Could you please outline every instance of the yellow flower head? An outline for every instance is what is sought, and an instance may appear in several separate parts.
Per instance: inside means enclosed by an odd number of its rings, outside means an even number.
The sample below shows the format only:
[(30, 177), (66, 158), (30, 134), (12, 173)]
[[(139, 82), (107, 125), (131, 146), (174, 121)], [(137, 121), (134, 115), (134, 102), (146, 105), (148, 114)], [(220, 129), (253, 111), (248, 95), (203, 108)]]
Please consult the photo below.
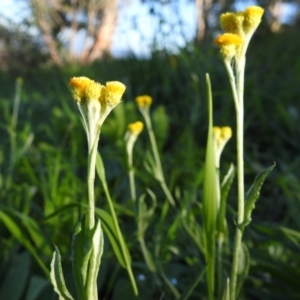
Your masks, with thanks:
[(222, 136), (223, 140), (227, 140), (226, 141), (230, 139), (232, 136), (232, 129), (230, 127), (226, 126), (224, 127), (222, 127), (221, 130), (221, 138)]
[(103, 86), (101, 84), (89, 79), (90, 78), (84, 77), (74, 77), (70, 79), (69, 83), (70, 87), (71, 85), (73, 96), (78, 105), (82, 100), (84, 102), (94, 100), (94, 101), (98, 101), (101, 94), (101, 91)]
[(217, 141), (221, 139), (221, 136), (222, 132), (220, 127), (213, 127), (213, 135), (215, 139), (216, 141), (217, 139)]
[(214, 138), (217, 143), (218, 144), (222, 144), (227, 142), (232, 136), (232, 129), (230, 127), (226, 126), (224, 127), (213, 127), (213, 132)]
[(152, 99), (151, 96), (147, 95), (143, 95), (141, 96), (137, 96), (135, 100), (139, 108), (150, 107), (152, 103)]
[(224, 148), (229, 139), (232, 137), (232, 130), (230, 127), (226, 126), (224, 127), (213, 127), (213, 135), (214, 139), (215, 151), (216, 167), (219, 168), (220, 160), (221, 155)]
[(133, 134), (137, 136), (141, 133), (144, 127), (144, 124), (142, 122), (138, 121), (137, 122), (131, 123), (128, 125), (128, 130)]
[(232, 58), (236, 53), (237, 48), (242, 44), (242, 40), (241, 37), (236, 34), (229, 33), (225, 33), (225, 34), (220, 35), (216, 38), (214, 42), (216, 45), (220, 46), (220, 51), (222, 55), (226, 58)]
[(244, 18), (243, 27), (246, 33), (247, 32), (251, 30), (255, 30), (257, 28), (261, 21), (262, 17), (264, 13), (264, 9), (258, 6), (251, 6), (247, 8), (246, 8), (244, 12), (243, 11)]
[(243, 13), (239, 13), (227, 12), (228, 13), (223, 13), (220, 17), (220, 21), (221, 27), (225, 32), (230, 33), (241, 34), (244, 18), (244, 17)]
[(124, 94), (126, 87), (123, 83), (116, 81), (110, 81), (112, 82), (107, 82), (100, 99), (101, 99), (102, 104), (105, 104), (105, 106), (114, 107), (118, 104), (120, 103), (123, 94)]
[(111, 82), (107, 82), (105, 86), (102, 85), (86, 77), (74, 77), (70, 79), (69, 85), (71, 86), (74, 99), (77, 104), (82, 117), (84, 127), (87, 135), (89, 151), (93, 148), (95, 142), (99, 137), (102, 124), (113, 108), (120, 103), (123, 94), (126, 88), (125, 85), (120, 82), (115, 81)]

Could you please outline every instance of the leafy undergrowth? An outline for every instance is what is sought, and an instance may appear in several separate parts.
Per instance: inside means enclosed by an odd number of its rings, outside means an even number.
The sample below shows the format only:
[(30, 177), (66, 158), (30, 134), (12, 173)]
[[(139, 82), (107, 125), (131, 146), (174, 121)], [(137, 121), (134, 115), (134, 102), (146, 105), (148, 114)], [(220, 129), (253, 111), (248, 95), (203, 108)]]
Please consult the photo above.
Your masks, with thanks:
[[(120, 60), (109, 60), (85, 67), (67, 67), (61, 70), (49, 68), (0, 73), (0, 140), (0, 180), (1, 244), (0, 299), (55, 299), (47, 275), (54, 244), (59, 244), (66, 264), (70, 266), (65, 278), (71, 282), (70, 252), (71, 234), (82, 212), (80, 205), (86, 199), (86, 140), (80, 120), (68, 88), (68, 78), (83, 75), (101, 82), (115, 80), (123, 82), (127, 87), (123, 102), (108, 118), (104, 124), (99, 147), (106, 169), (106, 175), (121, 227), (132, 256), (132, 262), (140, 293), (140, 299), (175, 299), (171, 286), (183, 294), (205, 267), (204, 258), (187, 227), (197, 234), (197, 227), (201, 222), (202, 169), (204, 160), (207, 124), (205, 73), (210, 73), (213, 88), (215, 125), (235, 127), (234, 108), (224, 67), (216, 49), (205, 51), (184, 49), (177, 55), (155, 52), (150, 60), (141, 60), (134, 57)], [(261, 196), (256, 205), (251, 225), (246, 229), (244, 241), (250, 251), (251, 263), (249, 274), (241, 294), (242, 299), (298, 299), (300, 291), (299, 282), (300, 221), (299, 122), (300, 69), (299, 40), (293, 32), (283, 35), (255, 39), (248, 52), (245, 93), (245, 155), (246, 188), (250, 185), (258, 172), (276, 162), (276, 167), (264, 185)], [(158, 268), (156, 272), (150, 272), (147, 268), (137, 241), (137, 226), (134, 216), (134, 207), (130, 199), (123, 139), (128, 123), (142, 119), (134, 103), (134, 97), (146, 93), (153, 97), (152, 116), (167, 182), (178, 204), (177, 209), (168, 208), (160, 187), (145, 169), (144, 161), (149, 145), (147, 133), (143, 132), (134, 149), (134, 158), (138, 195), (143, 195), (148, 187), (157, 197), (156, 212), (147, 219), (146, 244)], [(125, 270), (119, 266), (106, 236), (104, 255), (99, 278), (99, 299), (134, 299)], [(221, 173), (224, 175), (230, 163), (235, 161), (235, 141), (233, 137), (222, 155)], [(20, 75), (24, 80), (16, 124), (12, 113), (15, 94), (15, 78)], [(228, 224), (230, 233), (233, 233), (236, 205), (235, 186), (229, 196)], [(206, 299), (204, 278), (196, 287), (189, 299)], [(107, 204), (99, 180), (96, 185), (97, 206), (107, 210)], [(228, 254), (224, 280), (230, 269), (230, 256)], [(152, 203), (148, 194), (145, 201), (149, 210)]]

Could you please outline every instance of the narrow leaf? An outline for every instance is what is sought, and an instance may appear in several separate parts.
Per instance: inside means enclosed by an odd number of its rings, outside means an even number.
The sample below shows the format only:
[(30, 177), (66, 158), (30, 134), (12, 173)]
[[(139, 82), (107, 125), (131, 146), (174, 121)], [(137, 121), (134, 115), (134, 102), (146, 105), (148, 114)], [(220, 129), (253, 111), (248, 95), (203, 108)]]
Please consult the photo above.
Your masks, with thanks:
[(50, 285), (49, 281), (39, 276), (37, 276), (33, 275), (30, 279), (29, 284), (29, 286), (26, 293), (25, 300), (36, 300), (41, 299), (40, 295), (45, 288)]
[(205, 273), (206, 269), (205, 267), (203, 270), (196, 278), (188, 288), (185, 292), (180, 298), (180, 300), (188, 300), (190, 296), (193, 292), (194, 290), (200, 282), (202, 279)]
[(121, 265), (122, 267), (126, 268), (126, 264), (119, 241), (118, 240), (117, 234), (115, 229), (113, 225), (113, 221), (111, 215), (105, 211), (101, 209), (96, 208), (95, 213), (100, 217), (102, 224), (102, 226), (104, 230), (108, 237), (114, 252), (116, 256), (118, 261)]
[(27, 251), (14, 256), (11, 262), (10, 268), (8, 270), (5, 274), (4, 278), (1, 278), (0, 299), (18, 300), (22, 299), (22, 294), (23, 294), (27, 284), (28, 277), (30, 274), (30, 259), (31, 259), (30, 255)]
[(87, 298), (90, 299), (97, 299), (97, 279), (99, 271), (103, 249), (104, 242), (100, 219), (98, 219), (98, 221), (94, 229), (93, 228), (92, 241), (92, 252), (89, 261), (88, 276), (86, 284)]
[(49, 279), (49, 271), (48, 269), (40, 258), (32, 244), (30, 242), (26, 235), (16, 222), (7, 214), (0, 210), (0, 219), (4, 224), (6, 227), (10, 232), (15, 239), (19, 242), (33, 255), (37, 262), (44, 272), (47, 278), (48, 277)]
[(62, 213), (67, 211), (71, 209), (79, 207), (81, 205), (78, 203), (71, 203), (67, 204), (58, 209), (49, 215), (44, 218), (43, 221), (44, 222), (46, 222), (51, 219), (61, 214)]
[(227, 234), (226, 210), (227, 204), (227, 198), (234, 178), (235, 172), (234, 174), (235, 169), (233, 164), (230, 164), (229, 170), (228, 171), (226, 175), (225, 175), (221, 185), (221, 197), (219, 214), (218, 219), (218, 231), (224, 233), (226, 236)]
[(252, 212), (255, 207), (255, 204), (259, 197), (262, 186), (267, 176), (274, 168), (276, 164), (274, 163), (273, 165), (259, 173), (255, 178), (254, 182), (246, 194), (245, 210), (244, 215), (244, 221), (243, 228), (251, 222), (251, 216)]
[(227, 278), (226, 285), (222, 298), (222, 300), (230, 300), (230, 282), (229, 278)]
[(85, 216), (84, 214), (76, 226), (72, 239), (72, 264), (73, 274), (75, 282), (77, 294), (79, 299), (84, 299), (84, 289), (85, 275), (87, 275), (81, 272), (83, 264), (84, 251), (85, 233)]
[(118, 223), (117, 217), (111, 196), (110, 195), (105, 176), (105, 172), (103, 162), (99, 152), (97, 154), (96, 166), (96, 170), (99, 177), (102, 183), (102, 184), (108, 203), (112, 219), (114, 231), (116, 232), (116, 237), (120, 246), (121, 252), (122, 255), (125, 263), (125, 269), (126, 267), (133, 289), (136, 296), (138, 293), (137, 287), (134, 276), (133, 275), (131, 264), (131, 257), (126, 244)]
[(238, 295), (242, 288), (243, 284), (247, 277), (249, 272), (250, 266), (251, 261), (249, 251), (246, 245), (246, 244), (243, 243), (242, 246), (242, 251), (240, 252), (240, 256), (238, 270), (238, 281), (237, 285), (236, 294)]
[(209, 75), (206, 74), (207, 93), (208, 109), (208, 133), (206, 151), (204, 172), (203, 193), (203, 214), (205, 238), (205, 256), (207, 264), (207, 285), (209, 298), (212, 299), (214, 292), (215, 285), (214, 281), (215, 275), (215, 234), (217, 218), (218, 200), (218, 192), (220, 188), (218, 180), (217, 171), (215, 161), (215, 153), (213, 137), (213, 108), (211, 87)]
[(208, 114), (209, 118), (208, 131), (206, 152), (205, 161), (204, 173), (203, 194), (203, 210), (204, 226), (205, 232), (207, 237), (214, 235), (215, 231), (217, 211), (217, 189), (216, 184), (217, 172), (216, 168), (215, 159), (213, 137), (213, 127), (212, 100), (211, 89), (209, 77), (207, 74), (208, 104)]
[(60, 253), (57, 247), (55, 245), (55, 249), (51, 263), (51, 267), (50, 278), (52, 283), (54, 287), (55, 292), (59, 295), (59, 300), (74, 300), (67, 288), (65, 282), (62, 270)]
[(27, 215), (9, 207), (4, 207), (6, 206), (2, 205), (0, 207), (1, 210), (9, 212), (12, 215), (16, 216), (22, 223), (28, 232), (29, 235), (33, 242), (36, 246), (36, 248), (43, 248), (43, 252), (47, 254), (51, 255), (52, 252), (50, 247), (47, 243), (43, 234), (40, 229), (39, 225), (38, 224), (34, 219)]

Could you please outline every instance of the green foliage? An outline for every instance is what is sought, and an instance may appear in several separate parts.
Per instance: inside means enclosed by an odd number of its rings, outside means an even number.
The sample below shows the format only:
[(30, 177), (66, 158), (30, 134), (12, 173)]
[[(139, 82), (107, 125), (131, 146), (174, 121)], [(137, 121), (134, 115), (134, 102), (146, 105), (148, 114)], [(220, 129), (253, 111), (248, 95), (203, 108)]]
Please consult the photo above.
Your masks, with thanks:
[[(122, 105), (108, 117), (104, 124), (99, 148), (106, 171), (106, 177), (115, 211), (131, 258), (133, 272), (139, 291), (139, 299), (174, 299), (174, 292), (170, 288), (170, 283), (183, 299), (204, 299), (205, 279), (202, 272), (205, 268), (202, 219), (203, 173), (207, 127), (205, 88), (205, 73), (210, 72), (214, 95), (214, 124), (235, 126), (232, 116), (233, 106), (224, 68), (213, 52), (183, 50), (174, 57), (163, 53), (155, 53), (149, 61), (132, 58), (117, 60), (107, 60), (89, 67), (57, 69), (45, 69), (0, 73), (0, 188), (1, 213), (0, 232), (0, 282), (1, 300), (11, 285), (18, 297), (9, 299), (56, 299), (41, 265), (50, 266), (53, 243), (59, 245), (66, 283), (71, 293), (75, 295), (75, 290), (70, 281), (72, 274), (70, 255), (71, 235), (85, 209), (81, 204), (86, 200), (86, 138), (67, 87), (68, 77), (76, 75), (85, 75), (100, 81), (120, 80), (128, 86)], [(250, 267), (240, 294), (240, 299), (298, 299), (300, 271), (298, 267), (300, 246), (299, 151), (299, 104), (296, 100), (300, 92), (298, 80), (300, 72), (299, 41), (292, 33), (284, 36), (257, 37), (248, 52), (245, 94), (245, 161), (246, 187), (252, 186), (254, 176), (276, 161), (277, 166), (268, 176), (252, 214), (251, 226), (246, 226), (244, 242), (251, 256), (250, 266), (245, 251), (243, 271)], [(123, 139), (127, 123), (142, 119), (133, 101), (136, 95), (149, 93), (154, 99), (152, 112), (154, 129), (157, 137), (166, 180), (179, 207), (173, 209), (169, 206), (158, 183), (145, 171), (144, 162), (149, 143), (147, 133), (142, 133), (134, 148), (134, 160), (138, 198), (150, 189), (156, 199), (156, 205), (152, 214), (152, 197), (144, 197), (140, 209), (145, 244), (155, 268), (153, 272), (147, 265), (138, 238), (138, 227), (136, 221), (137, 207), (130, 201)], [(128, 276), (121, 263), (125, 264), (124, 258), (116, 256), (120, 248), (114, 232), (107, 233), (106, 227), (111, 228), (112, 218), (108, 205), (103, 188), (97, 178), (96, 183), (96, 203), (104, 231), (105, 244), (98, 281), (99, 299), (134, 299)], [(229, 235), (234, 231), (235, 182), (227, 194), (234, 172), (232, 172), (222, 191), (227, 197), (228, 208), (224, 213), (227, 218), (227, 228)], [(16, 127), (11, 127), (14, 102), (15, 80), (16, 76), (23, 76), (24, 83), (22, 87)], [(233, 138), (224, 149), (220, 172), (224, 175), (235, 160), (235, 143)], [(229, 276), (230, 244), (225, 246), (223, 276), (223, 299), (227, 299), (229, 286), (225, 279)], [(16, 159), (11, 159), (11, 139), (13, 131), (15, 138)], [(20, 278), (10, 275), (15, 269)], [(29, 135), (34, 138), (28, 143)]]

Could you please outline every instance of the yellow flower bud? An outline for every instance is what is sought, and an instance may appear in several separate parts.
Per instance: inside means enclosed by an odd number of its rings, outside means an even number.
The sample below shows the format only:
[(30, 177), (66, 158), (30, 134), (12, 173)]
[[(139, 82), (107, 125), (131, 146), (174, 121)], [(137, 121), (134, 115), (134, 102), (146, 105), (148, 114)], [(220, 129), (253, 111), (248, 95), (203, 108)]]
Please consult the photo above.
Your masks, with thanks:
[(124, 94), (126, 87), (123, 83), (117, 81), (113, 81), (111, 82), (107, 82), (106, 84), (104, 96), (101, 97), (101, 101), (104, 100), (104, 104), (107, 106), (114, 107), (118, 104), (120, 103), (123, 94)]
[(82, 100), (83, 102), (90, 101), (99, 101), (99, 96), (100, 98), (102, 87), (103, 87), (101, 84), (89, 79), (90, 78), (84, 77), (74, 77), (70, 79), (69, 83), (70, 87), (71, 85), (73, 96), (78, 105)]
[(138, 121), (137, 122), (131, 123), (128, 125), (128, 130), (133, 134), (137, 136), (141, 133), (144, 127), (144, 124), (142, 122)]
[(222, 127), (221, 130), (221, 136), (223, 140), (228, 141), (232, 136), (232, 129), (230, 127), (226, 126), (224, 127)]
[(243, 13), (244, 17), (243, 27), (245, 31), (246, 32), (255, 30), (257, 28), (261, 21), (262, 17), (264, 13), (264, 9), (258, 6), (251, 6), (247, 8), (246, 9)]
[(230, 33), (226, 33), (221, 35), (220, 35), (215, 39), (214, 43), (219, 46), (220, 46), (220, 51), (223, 57), (224, 56), (226, 58), (230, 58), (230, 59), (234, 56), (235, 56), (238, 46), (242, 45), (242, 41), (241, 37), (235, 34)]
[(150, 107), (152, 103), (152, 99), (151, 96), (147, 95), (143, 95), (141, 96), (137, 96), (135, 100), (139, 108), (148, 107)]
[(239, 13), (227, 12), (228, 13), (223, 13), (220, 17), (220, 21), (221, 27), (224, 31), (228, 33), (232, 33), (241, 35), (242, 28), (244, 19), (244, 17), (243, 13)]
[(219, 168), (220, 162), (220, 158), (223, 150), (225, 146), (228, 141), (232, 136), (232, 130), (230, 127), (226, 126), (224, 127), (213, 127), (213, 132), (214, 144), (216, 167)]
[(220, 127), (213, 127), (213, 134), (216, 141), (217, 141), (221, 138), (222, 132)]

